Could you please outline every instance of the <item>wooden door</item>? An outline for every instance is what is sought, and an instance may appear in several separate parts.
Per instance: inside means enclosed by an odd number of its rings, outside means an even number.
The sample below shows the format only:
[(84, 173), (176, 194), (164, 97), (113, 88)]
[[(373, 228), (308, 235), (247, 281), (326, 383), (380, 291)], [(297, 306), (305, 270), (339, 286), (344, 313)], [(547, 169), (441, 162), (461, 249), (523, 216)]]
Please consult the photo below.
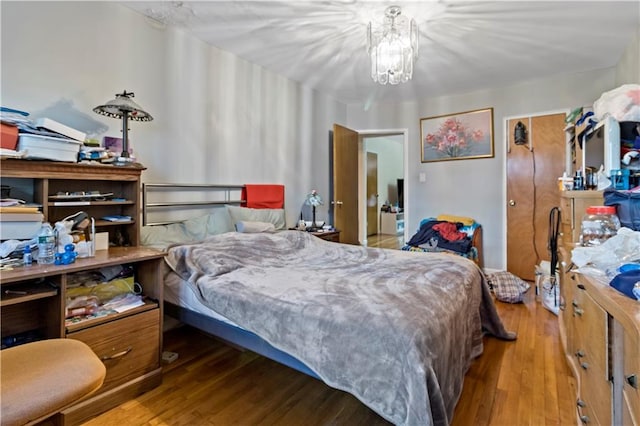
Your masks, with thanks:
[[(507, 170), (507, 270), (523, 279), (531, 281), (535, 281), (535, 267), (542, 260), (549, 260), (548, 242), (549, 214), (552, 208), (560, 205), (557, 178), (561, 176), (564, 170), (565, 146), (564, 120), (566, 114), (554, 114), (541, 116), (516, 118), (508, 121), (507, 128), (508, 139)], [(518, 122), (524, 123), (527, 130), (527, 144), (517, 146), (514, 139), (514, 130)]]
[(333, 129), (333, 198), (332, 202), (334, 225), (340, 232), (340, 242), (359, 245), (358, 228), (358, 143), (359, 136), (356, 131), (334, 124)]
[(367, 183), (366, 181), (367, 205), (366, 213), (367, 221), (366, 226), (367, 232), (367, 236), (378, 234), (378, 210), (378, 155), (375, 153), (367, 152)]

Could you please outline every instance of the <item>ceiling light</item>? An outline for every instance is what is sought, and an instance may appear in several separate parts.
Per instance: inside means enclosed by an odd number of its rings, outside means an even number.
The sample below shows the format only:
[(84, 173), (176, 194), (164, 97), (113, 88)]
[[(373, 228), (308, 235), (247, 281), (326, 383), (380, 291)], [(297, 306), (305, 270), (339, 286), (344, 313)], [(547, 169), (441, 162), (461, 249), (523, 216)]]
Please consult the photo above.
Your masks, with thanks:
[(418, 56), (418, 28), (414, 19), (410, 19), (401, 15), (401, 8), (397, 6), (389, 6), (385, 11), (384, 21), (374, 29), (372, 21), (367, 26), (367, 50), (371, 60), (371, 75), (374, 81), (384, 85), (389, 83), (394, 85), (412, 79), (413, 65)]

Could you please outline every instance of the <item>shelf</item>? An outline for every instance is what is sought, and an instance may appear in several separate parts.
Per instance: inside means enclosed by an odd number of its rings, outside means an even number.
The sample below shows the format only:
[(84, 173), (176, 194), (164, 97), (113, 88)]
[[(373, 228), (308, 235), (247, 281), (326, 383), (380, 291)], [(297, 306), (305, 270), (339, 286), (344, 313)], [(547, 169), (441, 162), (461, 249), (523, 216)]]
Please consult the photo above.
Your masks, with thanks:
[(119, 319), (158, 308), (158, 303), (155, 301), (147, 298), (144, 305), (118, 313), (110, 313), (102, 316), (94, 317), (77, 317), (65, 319), (66, 332), (70, 333)]
[(3, 289), (0, 302), (0, 307), (4, 307), (25, 302), (51, 297), (58, 295), (58, 289), (50, 287), (45, 284), (36, 284), (32, 285), (26, 284), (24, 285), (16, 285), (9, 288)]
[(67, 207), (90, 206), (112, 206), (133, 205), (135, 202), (126, 200), (124, 201), (93, 201), (80, 200), (76, 201), (49, 201), (47, 204), (48, 206), (57, 208), (62, 207)]

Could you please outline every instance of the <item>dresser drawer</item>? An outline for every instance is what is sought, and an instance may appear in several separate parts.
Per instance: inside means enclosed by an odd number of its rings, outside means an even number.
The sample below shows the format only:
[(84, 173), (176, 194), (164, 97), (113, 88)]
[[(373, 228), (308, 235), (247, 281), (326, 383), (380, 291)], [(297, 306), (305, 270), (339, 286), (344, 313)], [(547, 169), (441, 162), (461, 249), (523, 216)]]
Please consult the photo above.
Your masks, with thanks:
[(606, 311), (596, 303), (586, 291), (576, 288), (574, 300), (578, 303), (574, 307), (575, 323), (577, 336), (576, 340), (582, 353), (582, 359), (578, 362), (598, 367), (604, 371), (605, 375), (609, 375), (608, 366), (608, 315)]
[(625, 330), (624, 337), (624, 353), (623, 372), (624, 378), (623, 393), (625, 409), (629, 411), (628, 414), (634, 421), (628, 424), (640, 425), (640, 352), (640, 343), (638, 340), (638, 336)]
[(611, 383), (602, 368), (596, 365), (590, 365), (585, 369), (580, 366), (580, 396), (589, 410), (592, 419), (591, 423), (595, 424), (608, 425), (612, 424), (612, 388)]
[(160, 310), (156, 308), (145, 312), (79, 331), (67, 334), (67, 338), (73, 338), (87, 343), (103, 361), (107, 369), (106, 377), (100, 392), (108, 390), (153, 370), (159, 368), (160, 320)]

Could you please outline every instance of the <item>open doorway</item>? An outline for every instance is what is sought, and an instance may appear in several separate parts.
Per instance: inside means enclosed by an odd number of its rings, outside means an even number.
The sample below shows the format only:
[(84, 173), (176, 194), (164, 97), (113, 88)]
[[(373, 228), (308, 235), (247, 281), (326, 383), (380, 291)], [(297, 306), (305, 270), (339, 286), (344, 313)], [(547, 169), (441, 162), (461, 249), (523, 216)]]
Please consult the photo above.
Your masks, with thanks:
[(382, 240), (396, 240), (395, 244), (399, 247), (403, 245), (405, 238), (405, 229), (407, 204), (408, 200), (406, 185), (406, 147), (407, 139), (406, 130), (391, 130), (381, 131), (359, 131), (360, 140), (359, 147), (359, 219), (359, 235), (363, 245), (369, 245), (370, 240), (378, 243)]
[[(378, 200), (368, 203), (367, 190), (367, 162), (366, 139), (373, 137), (398, 137), (402, 142), (401, 164), (403, 212), (404, 223), (409, 223), (409, 205), (411, 190), (407, 174), (408, 154), (408, 129), (370, 130), (354, 130), (334, 123), (333, 130), (330, 134), (331, 153), (330, 164), (330, 178), (331, 220), (337, 228), (341, 230), (340, 243), (367, 245), (367, 208), (370, 203), (378, 210)], [(403, 242), (407, 239), (407, 227), (401, 235), (393, 237)], [(398, 198), (397, 179), (394, 191), (396, 202)], [(374, 219), (378, 227), (378, 213)]]

